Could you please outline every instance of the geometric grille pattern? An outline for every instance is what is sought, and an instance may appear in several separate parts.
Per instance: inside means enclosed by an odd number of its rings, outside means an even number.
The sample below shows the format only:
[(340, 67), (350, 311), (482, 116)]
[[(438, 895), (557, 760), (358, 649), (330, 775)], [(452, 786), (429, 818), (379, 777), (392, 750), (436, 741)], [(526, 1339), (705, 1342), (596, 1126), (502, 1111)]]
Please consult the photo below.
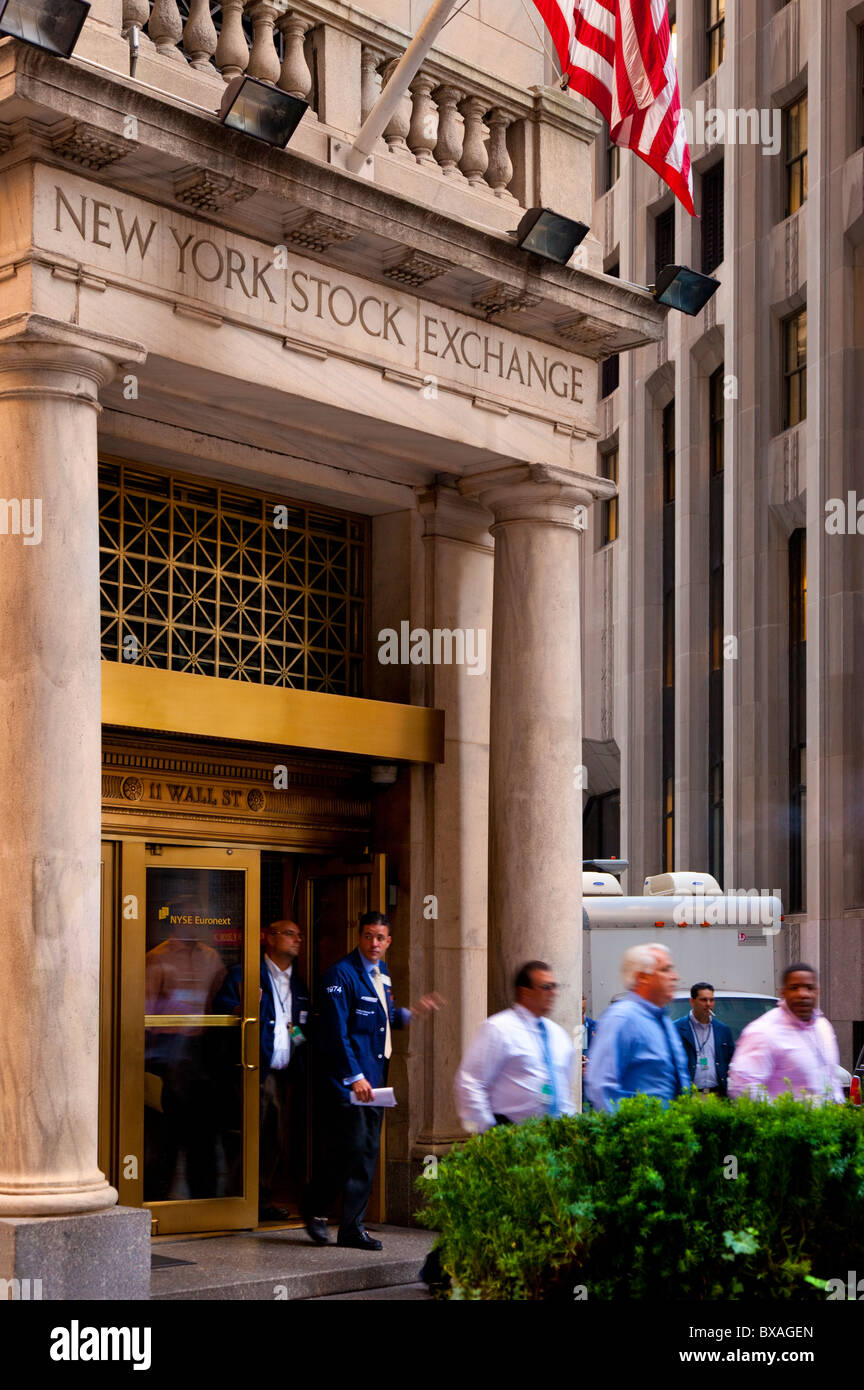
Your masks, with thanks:
[(124, 463), (102, 462), (99, 467), (102, 659), (269, 685), (358, 696), (364, 692), (369, 524), (365, 518), (218, 484), (206, 484)]

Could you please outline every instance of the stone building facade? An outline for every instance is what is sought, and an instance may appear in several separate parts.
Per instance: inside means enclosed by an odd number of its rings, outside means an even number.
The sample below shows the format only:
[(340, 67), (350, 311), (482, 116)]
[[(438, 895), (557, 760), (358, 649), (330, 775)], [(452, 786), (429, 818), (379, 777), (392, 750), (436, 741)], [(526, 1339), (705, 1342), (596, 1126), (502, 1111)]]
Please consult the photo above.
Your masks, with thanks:
[(617, 161), (598, 136), (593, 231), (601, 240), (604, 266), (629, 281), (650, 285), (663, 262), (685, 263), (719, 277), (722, 287), (696, 319), (671, 313), (657, 342), (603, 365), (600, 378), (598, 470), (619, 478), (617, 516), (596, 508), (584, 557), (585, 734), (619, 756), (618, 777), (606, 767), (588, 811), (594, 850), (630, 856), (630, 892), (638, 892), (645, 875), (672, 868), (710, 870), (727, 888), (780, 890), (788, 913), (775, 964), (805, 957), (821, 968), (824, 1006), (838, 1033), (846, 1067), (864, 1044), (864, 888), (859, 841), (862, 809), (861, 536), (848, 517), (861, 493), (864, 186), (864, 6), (841, 0), (826, 6), (803, 0), (726, 0), (725, 5), (678, 2), (675, 25), (682, 106), (690, 112), (697, 221), (686, 216), (652, 172), (625, 151)]
[[(223, 3), (215, 28), (205, 2), (95, 0), (73, 57), (67, 63), (10, 40), (0, 42), (0, 398), (5, 529), (0, 537), (0, 637), (4, 722), (0, 847), (5, 895), (0, 1205), (5, 1275), (33, 1273), (61, 1229), (75, 1267), (56, 1256), (47, 1297), (140, 1293), (148, 1232), (254, 1225), (259, 924), (293, 914), (307, 937), (302, 965), (313, 986), (367, 906), (390, 911), (394, 940), (389, 959), (398, 998), (438, 989), (448, 1007), (396, 1044), (392, 1074), (401, 1103), (388, 1125), (378, 1214), (407, 1219), (414, 1173), (458, 1134), (451, 1079), (467, 1036), (507, 996), (510, 971), (527, 954), (550, 958), (568, 983), (559, 1016), (578, 1023), (580, 956), (580, 563), (591, 506), (616, 490), (597, 475), (596, 373), (600, 354), (658, 342), (664, 318), (647, 292), (604, 276), (596, 237), (569, 269), (521, 253), (510, 236), (524, 207), (541, 204), (589, 221), (597, 118), (552, 83), (538, 34), (517, 5), (504, 23), (496, 5), (472, 2), (451, 20), (360, 177), (338, 165), (426, 7), (403, 0)], [(311, 103), (285, 152), (227, 130), (216, 117), (225, 80), (244, 70)], [(246, 969), (243, 1016), (218, 1015), (215, 986), (230, 964)], [(417, 631), (457, 645), (437, 664), (410, 659)], [(408, 645), (398, 662), (378, 660), (387, 629)], [(145, 25), (134, 79), (124, 30)], [(185, 1091), (170, 1085), (170, 1056), (184, 1058)]]

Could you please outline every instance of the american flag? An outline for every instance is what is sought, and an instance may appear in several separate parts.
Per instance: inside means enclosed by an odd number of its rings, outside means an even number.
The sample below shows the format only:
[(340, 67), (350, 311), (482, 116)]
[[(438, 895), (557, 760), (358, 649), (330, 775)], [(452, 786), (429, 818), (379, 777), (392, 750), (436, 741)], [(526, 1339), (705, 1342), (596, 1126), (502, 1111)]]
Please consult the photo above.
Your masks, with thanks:
[(606, 118), (613, 143), (631, 149), (660, 175), (691, 215), (695, 215), (691, 167), (671, 42), (667, 0), (533, 0), (553, 39), (563, 73), (569, 78), (569, 86), (587, 97)]

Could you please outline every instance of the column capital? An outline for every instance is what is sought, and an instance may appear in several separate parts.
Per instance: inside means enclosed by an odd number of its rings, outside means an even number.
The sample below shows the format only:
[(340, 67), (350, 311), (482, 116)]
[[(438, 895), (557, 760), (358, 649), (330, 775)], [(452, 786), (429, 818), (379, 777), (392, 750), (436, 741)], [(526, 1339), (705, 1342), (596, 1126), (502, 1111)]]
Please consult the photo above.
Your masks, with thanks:
[[(139, 343), (60, 322), (38, 314), (23, 312), (0, 320), (0, 379), (0, 397), (19, 395), (23, 392), (31, 396), (57, 392), (94, 403), (100, 389), (111, 381), (121, 366), (143, 364), (147, 355), (145, 347)], [(52, 383), (46, 380), (45, 374), (61, 378)]]
[(611, 480), (558, 466), (539, 463), (514, 463), (474, 474), (459, 480), (459, 490), (463, 496), (479, 500), (482, 506), (493, 513), (495, 520), (492, 530), (505, 523), (521, 521), (537, 521), (584, 530), (584, 521), (575, 509), (588, 507), (597, 501), (609, 500), (617, 494), (617, 487)]
[(464, 495), (455, 486), (436, 484), (415, 488), (418, 510), (424, 519), (424, 539), (433, 536), (440, 536), (479, 545), (491, 551), (492, 544), (489, 538), (488, 515), (474, 497)]

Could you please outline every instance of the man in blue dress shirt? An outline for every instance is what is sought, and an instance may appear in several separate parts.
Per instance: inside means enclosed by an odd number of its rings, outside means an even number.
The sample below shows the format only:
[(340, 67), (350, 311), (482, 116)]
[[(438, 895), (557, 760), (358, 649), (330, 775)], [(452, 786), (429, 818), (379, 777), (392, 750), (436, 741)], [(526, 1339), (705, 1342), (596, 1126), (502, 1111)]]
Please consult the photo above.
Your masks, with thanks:
[(630, 948), (622, 957), (621, 972), (627, 994), (611, 1003), (598, 1021), (586, 1068), (586, 1093), (594, 1109), (612, 1111), (622, 1099), (642, 1093), (657, 1096), (665, 1103), (690, 1087), (687, 1059), (678, 1033), (666, 1014), (665, 1007), (673, 998), (678, 979), (669, 951), (659, 943)]

